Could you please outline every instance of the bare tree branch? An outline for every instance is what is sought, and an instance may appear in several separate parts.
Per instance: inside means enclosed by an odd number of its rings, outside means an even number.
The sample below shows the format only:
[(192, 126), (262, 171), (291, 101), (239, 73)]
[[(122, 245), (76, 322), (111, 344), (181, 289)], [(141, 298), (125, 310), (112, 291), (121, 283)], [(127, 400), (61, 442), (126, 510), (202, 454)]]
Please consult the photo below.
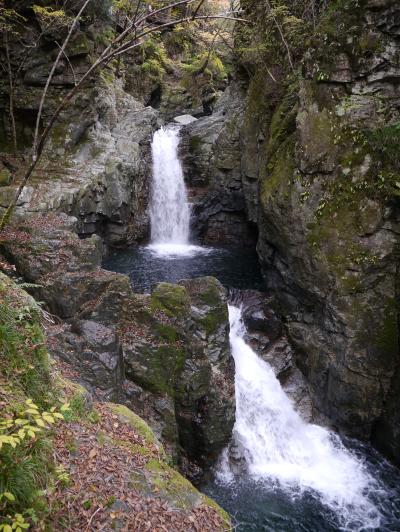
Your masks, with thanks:
[(272, 7), (269, 1), (270, 0), (266, 0), (267, 5), (274, 22), (274, 23), (277, 28), (280, 35), (282, 41), (287, 51), (287, 52), (289, 63), (293, 72), (295, 71), (294, 65), (293, 63), (291, 51), (287, 41), (284, 35), (283, 30), (281, 25), (274, 14)]
[[(163, 28), (169, 27), (193, 20), (192, 16), (172, 21), (149, 29), (145, 26), (141, 33), (137, 34), (138, 26), (147, 19), (147, 15), (133, 22), (117, 37), (111, 42), (70, 91), (64, 97), (50, 118), (40, 137), (38, 126), (46, 94), (57, 65), (67, 45), (75, 24), (90, 1), (86, 1), (74, 21), (69, 33), (64, 42), (50, 72), (42, 97), (35, 133), (34, 156), (13, 198), (2, 217), (0, 224), (0, 231), (2, 231), (8, 222), (22, 192), (34, 171), (40, 159), (49, 135), (55, 123), (58, 119), (62, 111), (66, 109), (85, 82), (99, 69), (104, 67), (117, 57), (142, 44), (140, 39)], [(233, 16), (218, 15), (196, 16), (195, 20), (203, 20), (220, 19), (247, 22), (247, 20)], [(171, 8), (191, 3), (195, 0), (182, 0), (152, 12), (152, 15), (163, 12)], [(125, 42), (123, 41), (133, 33), (133, 37)]]
[(12, 71), (9, 48), (8, 31), (9, 30), (5, 29), (4, 34), (4, 41), (6, 54), (7, 68), (8, 77), (9, 85), (9, 111), (12, 133), (12, 139), (14, 152), (16, 153), (18, 148), (17, 141), (17, 136), (15, 119), (14, 110), (14, 85)]
[(205, 1), (206, 0), (201, 0), (199, 3), (199, 4), (195, 10), (192, 17), (192, 20), (195, 20), (196, 16), (200, 10), (203, 5)]
[(50, 84), (51, 82), (59, 62), (61, 58), (64, 54), (69, 41), (75, 29), (77, 22), (91, 0), (86, 0), (85, 2), (76, 16), (73, 21), (71, 27), (57, 56), (54, 62), (51, 70), (46, 82), (42, 95), (37, 116), (36, 125), (34, 134), (32, 156), (34, 161), (37, 157), (37, 146), (40, 124), (44, 104)]
[[(69, 66), (73, 76), (74, 81), (74, 85), (77, 85), (77, 80), (74, 69), (68, 56), (65, 52), (66, 51), (63, 51), (63, 55), (68, 63)], [(56, 40), (55, 43), (59, 48), (61, 51), (62, 49), (62, 48), (58, 42)]]

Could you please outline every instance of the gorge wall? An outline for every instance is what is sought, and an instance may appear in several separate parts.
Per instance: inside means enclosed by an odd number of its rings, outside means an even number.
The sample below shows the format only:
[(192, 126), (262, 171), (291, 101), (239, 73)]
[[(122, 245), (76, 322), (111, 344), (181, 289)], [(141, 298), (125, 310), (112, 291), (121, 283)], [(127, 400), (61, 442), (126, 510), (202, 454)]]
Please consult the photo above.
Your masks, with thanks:
[[(188, 126), (184, 134), (185, 158), (193, 186), (207, 187), (199, 194), (195, 209), (198, 228), (206, 242), (224, 240), (226, 231), (238, 241), (249, 241), (249, 222), (258, 228), (258, 251), (268, 291), (274, 294), (276, 305), (285, 318), (289, 339), (296, 352), (297, 364), (309, 382), (315, 418), (353, 436), (370, 439), (393, 460), (400, 461), (400, 421), (395, 406), (399, 382), (398, 301), (399, 188), (400, 166), (398, 147), (400, 139), (400, 11), (395, 1), (338, 2), (327, 9), (322, 8), (314, 30), (304, 21), (303, 43), (291, 58), (294, 70), (277, 62), (274, 47), (284, 56), (287, 52), (278, 31), (261, 59), (253, 50), (267, 26), (261, 5), (248, 1), (241, 2), (257, 29), (239, 31), (237, 42), (239, 60), (237, 78), (220, 101), (213, 115)], [(296, 4), (287, 1), (286, 6), (296, 14)]]

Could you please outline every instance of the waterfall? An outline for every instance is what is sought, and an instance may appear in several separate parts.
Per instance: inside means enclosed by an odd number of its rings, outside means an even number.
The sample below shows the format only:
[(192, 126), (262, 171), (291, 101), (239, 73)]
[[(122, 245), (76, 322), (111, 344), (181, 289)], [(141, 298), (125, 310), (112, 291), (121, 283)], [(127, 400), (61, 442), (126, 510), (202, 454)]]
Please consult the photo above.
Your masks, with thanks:
[(189, 239), (190, 209), (184, 179), (182, 167), (178, 157), (179, 133), (179, 126), (162, 128), (155, 132), (152, 144), (153, 168), (153, 176), (150, 211), (151, 227), (151, 248), (161, 253), (183, 253), (188, 249)]
[[(278, 486), (296, 497), (307, 491), (317, 497), (338, 516), (343, 526), (342, 530), (362, 530), (379, 526), (380, 514), (368, 495), (377, 488), (362, 462), (346, 449), (338, 436), (324, 428), (304, 422), (296, 412), (291, 402), (284, 392), (271, 367), (259, 357), (243, 339), (245, 331), (240, 309), (231, 306), (229, 310), (231, 330), (230, 341), (236, 368), (236, 422), (233, 436), (235, 445), (241, 456), (249, 476), (258, 481)], [(227, 449), (222, 458), (218, 477), (226, 482), (234, 482), (235, 469)]]

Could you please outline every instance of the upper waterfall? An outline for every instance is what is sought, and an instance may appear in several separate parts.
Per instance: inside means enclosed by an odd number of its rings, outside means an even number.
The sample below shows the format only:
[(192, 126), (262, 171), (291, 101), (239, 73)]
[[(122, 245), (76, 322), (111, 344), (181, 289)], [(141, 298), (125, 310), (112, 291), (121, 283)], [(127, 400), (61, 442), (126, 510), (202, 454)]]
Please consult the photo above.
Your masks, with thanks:
[(178, 252), (188, 246), (189, 242), (190, 208), (181, 164), (178, 157), (179, 135), (179, 126), (162, 128), (155, 132), (152, 144), (153, 170), (153, 175), (150, 210), (151, 228), (151, 243), (153, 247), (160, 251)]

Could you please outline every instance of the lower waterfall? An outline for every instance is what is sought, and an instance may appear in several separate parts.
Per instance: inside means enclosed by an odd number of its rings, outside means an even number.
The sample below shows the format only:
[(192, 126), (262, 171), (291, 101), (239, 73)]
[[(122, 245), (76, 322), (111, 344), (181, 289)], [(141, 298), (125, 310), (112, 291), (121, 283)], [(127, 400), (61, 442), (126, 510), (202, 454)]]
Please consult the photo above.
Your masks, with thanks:
[[(229, 449), (225, 451), (218, 467), (217, 478), (219, 483), (230, 485), (233, 490), (236, 483), (245, 477), (258, 486), (267, 485), (269, 490), (279, 489), (291, 498), (300, 498), (306, 494), (318, 500), (321, 505), (337, 517), (338, 530), (387, 530), (381, 524), (381, 512), (373, 499), (381, 492), (381, 498), (386, 491), (368, 471), (362, 460), (344, 446), (339, 436), (324, 428), (304, 422), (296, 412), (291, 402), (283, 390), (271, 367), (259, 357), (244, 340), (245, 329), (239, 308), (230, 306), (229, 311), (231, 331), (230, 336), (231, 347), (236, 367), (236, 423), (234, 428), (233, 443), (240, 460), (231, 461)], [(293, 530), (288, 524), (285, 528), (243, 528), (243, 530)]]

